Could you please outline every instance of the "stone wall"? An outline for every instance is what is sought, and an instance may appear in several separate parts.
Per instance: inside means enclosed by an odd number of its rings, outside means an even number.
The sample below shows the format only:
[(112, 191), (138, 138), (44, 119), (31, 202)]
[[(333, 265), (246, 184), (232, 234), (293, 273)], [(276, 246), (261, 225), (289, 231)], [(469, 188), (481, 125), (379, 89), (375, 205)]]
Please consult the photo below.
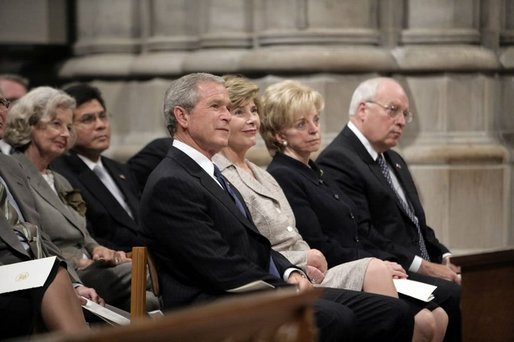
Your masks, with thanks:
[[(282, 78), (299, 79), (319, 90), (326, 97), (327, 105), (322, 117), (323, 144), (328, 143), (347, 121), (347, 109), (352, 91), (361, 80), (378, 75), (392, 76), (400, 81), (408, 91), (415, 119), (408, 128), (399, 149), (409, 162), (423, 199), (429, 222), (448, 246), (458, 251), (502, 247), (514, 244), (512, 161), (514, 138), (514, 0), (77, 0), (77, 39), (74, 45), (74, 56), (61, 67), (59, 75), (63, 81), (84, 79), (100, 87), (106, 96), (109, 109), (113, 114), (114, 137), (110, 154), (120, 159), (125, 159), (154, 137), (165, 135), (161, 110), (163, 93), (171, 79), (189, 72), (244, 73), (263, 87)], [(250, 156), (263, 166), (270, 159), (261, 141)]]

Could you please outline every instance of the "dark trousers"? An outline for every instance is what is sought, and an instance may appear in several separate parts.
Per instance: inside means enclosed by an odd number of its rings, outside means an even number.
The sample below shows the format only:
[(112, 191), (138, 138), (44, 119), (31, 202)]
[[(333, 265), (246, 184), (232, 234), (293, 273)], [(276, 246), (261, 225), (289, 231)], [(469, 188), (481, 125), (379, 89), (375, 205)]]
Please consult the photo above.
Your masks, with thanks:
[(461, 320), (460, 299), (461, 290), (460, 286), (452, 282), (443, 279), (431, 277), (415, 273), (409, 272), (409, 279), (431, 284), (437, 286), (437, 288), (434, 292), (435, 299), (433, 301), (447, 312), (449, 319), (448, 326), (445, 337), (445, 341), (450, 342), (460, 342), (462, 339)]
[(320, 341), (411, 341), (413, 332), (414, 319), (406, 303), (395, 298), (347, 290), (328, 288), (324, 288), (324, 292), (321, 298), (315, 302), (314, 309)]
[(29, 291), (17, 291), (0, 295), (0, 312), (2, 312), (2, 319), (0, 319), (0, 340), (29, 335), (32, 333), (34, 326), (34, 313), (33, 298)]
[(2, 316), (0, 320), (0, 340), (16, 337), (31, 335), (37, 323), (41, 324), (40, 320), (41, 308), (41, 302), (45, 292), (54, 280), (61, 263), (57, 259), (47, 279), (42, 287), (35, 288), (6, 293), (0, 295), (0, 312)]

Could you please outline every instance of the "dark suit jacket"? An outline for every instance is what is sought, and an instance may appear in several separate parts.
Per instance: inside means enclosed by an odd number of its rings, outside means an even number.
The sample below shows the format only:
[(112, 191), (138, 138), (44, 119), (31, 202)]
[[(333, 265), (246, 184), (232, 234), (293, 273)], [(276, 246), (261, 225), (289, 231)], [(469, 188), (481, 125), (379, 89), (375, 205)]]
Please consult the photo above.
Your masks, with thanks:
[(337, 186), (324, 176), (322, 172), (312, 160), (309, 167), (296, 160), (281, 153), (277, 153), (269, 165), (267, 170), (273, 175), (284, 191), (293, 210), (299, 231), (302, 236), (312, 248), (316, 248), (323, 252), (330, 268), (342, 263), (366, 257), (375, 256), (382, 259), (395, 260), (394, 256), (380, 250), (361, 237), (366, 232), (359, 230), (359, 221), (356, 216), (356, 209), (352, 200), (337, 188)]
[[(342, 191), (349, 195), (356, 204), (361, 218), (370, 226), (369, 230), (374, 230), (373, 241), (387, 251), (397, 256), (403, 267), (408, 269), (415, 255), (419, 255), (417, 230), (414, 224), (408, 217), (399, 203), (396, 195), (387, 182), (378, 165), (371, 157), (363, 145), (349, 128), (345, 127), (320, 155), (317, 160), (320, 167), (334, 179)], [(413, 180), (407, 165), (401, 156), (394, 151), (390, 150), (384, 153), (385, 158), (392, 167), (403, 189), (408, 200), (412, 205), (417, 217), (432, 261), (441, 263), (442, 255), (449, 250), (438, 241), (433, 230), (426, 224), (425, 215)]]
[(102, 245), (112, 249), (128, 251), (134, 246), (141, 245), (139, 234), (138, 217), (139, 194), (136, 184), (126, 166), (106, 157), (101, 157), (104, 166), (110, 174), (124, 195), (135, 219), (131, 218), (93, 171), (74, 153), (70, 152), (52, 161), (51, 168), (62, 175), (76, 188), (80, 190), (87, 206), (86, 216), (87, 220), (87, 228), (94, 239)]
[(262, 280), (276, 286), (286, 285), (284, 281), (273, 276), (268, 272), (271, 254), (280, 273), (293, 266), (279, 253), (272, 250), (269, 241), (259, 233), (255, 225), (239, 211), (230, 196), (194, 161), (184, 153), (173, 146), (166, 156), (150, 176), (141, 201), (141, 218), (145, 237), (150, 250), (155, 258), (158, 267), (160, 287), (165, 308), (178, 307), (227, 295), (227, 290), (239, 287), (253, 281)]
[(166, 155), (172, 144), (172, 140), (169, 136), (164, 138), (157, 138), (149, 143), (127, 161), (127, 166), (132, 173), (138, 185), (140, 193), (142, 192), (150, 174)]

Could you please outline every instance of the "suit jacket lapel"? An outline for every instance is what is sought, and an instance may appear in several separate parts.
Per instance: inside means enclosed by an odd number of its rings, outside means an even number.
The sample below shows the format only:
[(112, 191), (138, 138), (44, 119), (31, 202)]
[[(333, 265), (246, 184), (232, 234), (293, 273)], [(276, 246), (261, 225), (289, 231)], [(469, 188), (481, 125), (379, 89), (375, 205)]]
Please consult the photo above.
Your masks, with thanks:
[(243, 215), (235, 205), (233, 200), (228, 193), (226, 193), (222, 187), (216, 183), (217, 182), (201, 168), (197, 163), (184, 153), (173, 146), (167, 154), (174, 159), (184, 167), (193, 177), (197, 178), (202, 185), (218, 200), (250, 230), (260, 235), (257, 229), (253, 224), (251, 220), (251, 216), (241, 196), (235, 187), (232, 186), (234, 191), (236, 192), (242, 202), (248, 217), (244, 217)]
[(98, 177), (75, 153), (71, 153), (68, 157), (78, 172), (78, 178), (85, 188), (92, 189), (91, 192), (94, 197), (107, 208), (109, 208), (112, 217), (126, 226), (130, 227), (134, 226), (134, 223), (130, 217)]
[(251, 189), (260, 195), (264, 197), (268, 197), (276, 202), (279, 202), (275, 195), (276, 193), (264, 186), (258, 179), (261, 175), (260, 170), (256, 170), (257, 166), (250, 164), (250, 167), (254, 173), (256, 178), (252, 177), (252, 176), (245, 172), (237, 171), (240, 175), (241, 178), (246, 185)]
[[(381, 169), (377, 162), (373, 160), (369, 153), (364, 146), (353, 132), (346, 126), (343, 131), (343, 133), (346, 139), (345, 140), (351, 145), (353, 149), (368, 166), (370, 170), (375, 176), (383, 185), (387, 192), (389, 192), (392, 197), (395, 198), (397, 205), (404, 214), (408, 216), (404, 208), (400, 203), (400, 199), (398, 197), (396, 193), (391, 187), (382, 173)], [(387, 161), (389, 159), (389, 155), (385, 151), (384, 155)]]
[(135, 221), (137, 221), (137, 217), (139, 205), (139, 201), (130, 187), (128, 176), (118, 165), (114, 163), (110, 160), (106, 158), (102, 158), (102, 162), (106, 168), (120, 190), (123, 194), (128, 205), (131, 211)]
[[(17, 159), (22, 164), (27, 175), (27, 179), (31, 186), (39, 195), (43, 199), (47, 202), (62, 214), (66, 217), (66, 219), (80, 230), (81, 223), (77, 221), (75, 216), (71, 214), (70, 209), (65, 206), (61, 201), (57, 195), (53, 191), (30, 160), (29, 160), (22, 154), (17, 154), (12, 157)], [(58, 186), (56, 183), (56, 189)]]
[(256, 178), (252, 177), (251, 175), (235, 166), (233, 163), (224, 156), (219, 153), (216, 159), (216, 163), (222, 171), (228, 167), (233, 167), (235, 171), (244, 184), (257, 193), (262, 196), (267, 197), (276, 201), (274, 193), (267, 188), (263, 186), (261, 182), (257, 178), (261, 177), (260, 176), (259, 170), (256, 170), (256, 166), (250, 163), (249, 166), (252, 170)]
[(418, 196), (413, 193), (414, 189), (411, 184), (408, 180), (410, 179), (408, 172), (407, 167), (403, 161), (394, 154), (386, 152), (384, 154), (395, 174), (402, 188), (406, 198), (408, 202), (412, 207), (415, 213), (419, 213), (419, 208), (421, 208), (421, 204), (417, 200)]

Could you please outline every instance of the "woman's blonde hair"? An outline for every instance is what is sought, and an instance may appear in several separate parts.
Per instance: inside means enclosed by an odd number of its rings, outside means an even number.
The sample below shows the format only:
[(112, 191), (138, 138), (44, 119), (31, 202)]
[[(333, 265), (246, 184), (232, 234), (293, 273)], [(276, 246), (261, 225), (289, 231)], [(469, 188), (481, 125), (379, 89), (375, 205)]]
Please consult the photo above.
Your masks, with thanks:
[(298, 114), (306, 111), (315, 110), (319, 113), (324, 109), (324, 100), (321, 94), (317, 91), (295, 80), (284, 80), (268, 87), (265, 91), (264, 99), (263, 100), (264, 104), (261, 116), (261, 121), (260, 132), (263, 139), (269, 152), (272, 156), (278, 151), (283, 151), (284, 146), (277, 141), (275, 136), (282, 130), (292, 126)]
[(223, 78), (225, 81), (225, 86), (228, 90), (231, 104), (230, 105), (231, 109), (241, 107), (245, 102), (252, 99), (257, 108), (257, 112), (260, 114), (262, 107), (261, 99), (259, 95), (259, 86), (245, 77), (241, 75), (224, 75)]

